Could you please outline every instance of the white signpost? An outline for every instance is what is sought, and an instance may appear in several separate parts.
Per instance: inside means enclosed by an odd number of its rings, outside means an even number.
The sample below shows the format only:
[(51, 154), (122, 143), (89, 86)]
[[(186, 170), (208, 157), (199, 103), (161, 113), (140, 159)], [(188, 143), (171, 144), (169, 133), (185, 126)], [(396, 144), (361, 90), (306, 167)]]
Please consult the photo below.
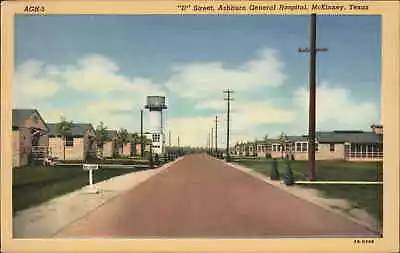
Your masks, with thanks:
[(98, 191), (99, 190), (94, 187), (93, 186), (93, 170), (97, 170), (99, 169), (99, 165), (97, 164), (83, 164), (83, 170), (85, 170), (89, 172), (89, 192), (93, 193), (97, 193)]

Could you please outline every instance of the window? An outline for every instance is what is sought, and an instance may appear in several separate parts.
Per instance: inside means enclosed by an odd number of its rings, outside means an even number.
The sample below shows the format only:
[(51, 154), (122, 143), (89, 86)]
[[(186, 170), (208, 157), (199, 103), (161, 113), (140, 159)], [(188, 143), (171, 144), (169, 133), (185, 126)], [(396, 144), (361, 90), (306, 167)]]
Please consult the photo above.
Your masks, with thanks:
[(335, 144), (330, 144), (330, 152), (335, 152)]
[[(308, 142), (303, 141), (301, 142), (297, 142), (292, 146), (292, 150), (296, 152), (308, 152)], [(319, 144), (317, 143), (315, 143), (314, 148), (315, 148), (315, 152), (319, 152)]]
[(278, 144), (272, 144), (272, 151), (275, 152), (279, 152), (280, 150), (280, 145)]
[(304, 142), (302, 143), (301, 144), (301, 152), (308, 152), (308, 143)]
[(65, 139), (65, 146), (70, 146), (72, 147), (74, 143), (74, 138), (71, 136), (66, 136)]
[(294, 152), (294, 144), (292, 143), (286, 143), (285, 146), (285, 151), (292, 152)]
[(366, 158), (364, 157), (373, 158), (379, 158), (383, 157), (382, 146), (382, 144), (351, 144), (350, 146), (350, 150), (348, 153), (348, 157), (352, 158), (357, 157), (361, 157)]
[(350, 144), (346, 143), (345, 145), (344, 143), (344, 148), (345, 158), (348, 158), (350, 153)]
[(301, 152), (301, 143), (297, 143), (295, 144), (296, 148), (296, 152)]
[(160, 142), (160, 134), (159, 133), (155, 133), (153, 134), (152, 135), (152, 141), (155, 142)]

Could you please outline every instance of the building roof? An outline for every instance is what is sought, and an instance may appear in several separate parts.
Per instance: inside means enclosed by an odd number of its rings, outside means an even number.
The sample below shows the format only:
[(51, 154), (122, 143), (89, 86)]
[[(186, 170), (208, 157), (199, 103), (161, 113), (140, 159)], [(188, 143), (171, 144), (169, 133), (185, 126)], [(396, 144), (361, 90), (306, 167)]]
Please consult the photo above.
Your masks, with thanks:
[[(74, 136), (83, 136), (86, 130), (90, 128), (94, 129), (92, 125), (89, 123), (73, 123), (73, 126), (71, 130), (71, 135)], [(57, 135), (56, 127), (58, 123), (49, 123), (48, 126), (50, 131), (49, 132), (49, 136), (51, 136), (53, 137)]]
[(343, 143), (347, 142), (352, 143), (382, 143), (383, 141), (383, 136), (379, 134), (373, 133), (375, 132), (353, 131), (334, 131), (332, 132), (318, 132), (317, 134), (317, 138), (320, 143)]
[[(355, 131), (348, 131), (340, 131), (320, 132), (316, 132), (316, 140), (320, 143), (343, 143), (347, 142), (352, 143), (366, 144), (371, 143), (383, 143), (383, 134), (377, 134), (373, 132)], [(308, 142), (308, 138), (307, 134), (302, 136), (286, 136), (286, 140), (290, 142), (299, 141), (303, 141)], [(280, 139), (268, 139), (268, 143), (280, 143)], [(263, 140), (261, 143), (266, 143)], [(254, 144), (253, 142), (248, 144)]]
[(26, 120), (34, 114), (36, 114), (40, 117), (39, 118), (44, 124), (47, 128), (48, 129), (49, 129), (48, 125), (46, 123), (43, 119), (39, 112), (35, 109), (13, 109), (12, 112), (12, 127), (14, 128), (18, 128), (22, 126)]

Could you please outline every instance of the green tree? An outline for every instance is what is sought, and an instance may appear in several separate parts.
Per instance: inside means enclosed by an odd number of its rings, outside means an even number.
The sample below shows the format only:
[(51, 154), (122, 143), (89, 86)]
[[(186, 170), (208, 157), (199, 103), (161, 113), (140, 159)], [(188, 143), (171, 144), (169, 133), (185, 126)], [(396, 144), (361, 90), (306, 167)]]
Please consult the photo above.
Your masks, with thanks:
[(65, 154), (66, 138), (71, 135), (71, 131), (73, 127), (73, 122), (71, 121), (67, 121), (67, 119), (63, 116), (61, 116), (60, 122), (56, 124), (56, 128), (55, 130), (57, 135), (62, 137), (63, 141), (63, 160), (65, 160)]
[(283, 155), (284, 150), (287, 138), (288, 137), (284, 134), (286, 133), (281, 132), (278, 138), (279, 140), (281, 151), (281, 158), (283, 159), (284, 156)]
[(117, 133), (117, 142), (119, 147), (121, 147), (121, 156), (123, 153), (123, 149), (124, 145), (130, 142), (129, 138), (129, 134), (127, 130), (123, 128), (121, 128)]
[(268, 136), (269, 138), (268, 134), (265, 134), (264, 139), (263, 137), (264, 143), (265, 144), (263, 144), (265, 148), (265, 153), (267, 156), (269, 144), (268, 141)]
[(101, 122), (100, 123), (96, 128), (96, 140), (97, 146), (100, 150), (101, 151), (101, 155), (103, 155), (103, 148), (104, 144), (107, 139), (107, 127), (103, 124), (105, 123)]
[(132, 136), (131, 137), (134, 149), (133, 148), (133, 152), (136, 156), (137, 153), (137, 149), (136, 151), (137, 145), (138, 144), (140, 143), (140, 137), (138, 133), (134, 133), (130, 135)]

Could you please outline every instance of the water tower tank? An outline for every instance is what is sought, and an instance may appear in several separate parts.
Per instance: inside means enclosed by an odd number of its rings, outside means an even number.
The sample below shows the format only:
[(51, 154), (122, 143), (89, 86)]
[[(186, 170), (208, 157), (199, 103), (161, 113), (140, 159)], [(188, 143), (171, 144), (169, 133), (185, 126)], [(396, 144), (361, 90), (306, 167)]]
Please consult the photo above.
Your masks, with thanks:
[(151, 111), (160, 111), (164, 109), (167, 109), (167, 106), (165, 100), (165, 96), (147, 96), (147, 102), (145, 106), (145, 108), (150, 110)]

